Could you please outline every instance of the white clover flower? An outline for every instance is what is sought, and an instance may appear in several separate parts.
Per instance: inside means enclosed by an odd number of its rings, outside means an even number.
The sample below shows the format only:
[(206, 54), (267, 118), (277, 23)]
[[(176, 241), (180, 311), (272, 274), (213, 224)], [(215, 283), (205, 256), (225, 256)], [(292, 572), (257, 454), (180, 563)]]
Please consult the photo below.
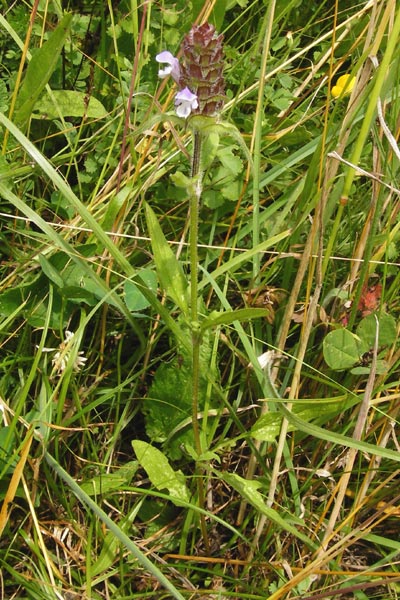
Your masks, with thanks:
[[(58, 374), (62, 374), (70, 364), (72, 356), (72, 342), (75, 334), (67, 329), (65, 332), (65, 339), (60, 344), (58, 348), (52, 348), (44, 347), (42, 352), (55, 352), (52, 362), (53, 367)], [(87, 358), (83, 356), (84, 352), (79, 350), (72, 364), (73, 371), (77, 372), (85, 365)]]
[(197, 109), (199, 105), (197, 95), (192, 93), (186, 86), (185, 88), (177, 93), (175, 97), (175, 106), (177, 115), (182, 118), (187, 118), (193, 110)]
[(176, 82), (179, 83), (180, 75), (180, 69), (179, 60), (173, 56), (171, 52), (167, 51), (163, 51), (156, 56), (156, 62), (167, 65), (159, 70), (158, 75), (161, 79), (171, 75)]

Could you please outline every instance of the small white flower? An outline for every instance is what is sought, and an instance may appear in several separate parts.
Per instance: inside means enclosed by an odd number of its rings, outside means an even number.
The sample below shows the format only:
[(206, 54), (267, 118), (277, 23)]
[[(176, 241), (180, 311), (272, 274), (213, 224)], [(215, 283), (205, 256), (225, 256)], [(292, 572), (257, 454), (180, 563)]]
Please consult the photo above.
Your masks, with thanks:
[(185, 88), (177, 93), (175, 97), (175, 106), (177, 115), (182, 118), (187, 118), (193, 110), (198, 109), (198, 100), (197, 95), (192, 93), (186, 86)]
[(162, 64), (166, 64), (167, 65), (159, 70), (158, 75), (160, 78), (164, 78), (171, 74), (174, 80), (178, 83), (180, 78), (180, 69), (179, 60), (173, 56), (171, 52), (167, 51), (163, 51), (156, 56), (156, 61)]
[[(65, 333), (65, 340), (61, 342), (58, 348), (52, 348), (44, 347), (43, 352), (55, 352), (52, 362), (53, 367), (58, 374), (63, 373), (69, 365), (71, 358), (71, 347), (74, 336), (73, 332), (66, 330)], [(73, 370), (77, 372), (85, 365), (87, 358), (83, 356), (83, 351), (78, 351), (72, 366)]]
[(272, 351), (267, 351), (257, 357), (258, 362), (262, 370), (263, 369), (264, 370), (267, 366), (271, 364), (274, 356), (274, 352)]

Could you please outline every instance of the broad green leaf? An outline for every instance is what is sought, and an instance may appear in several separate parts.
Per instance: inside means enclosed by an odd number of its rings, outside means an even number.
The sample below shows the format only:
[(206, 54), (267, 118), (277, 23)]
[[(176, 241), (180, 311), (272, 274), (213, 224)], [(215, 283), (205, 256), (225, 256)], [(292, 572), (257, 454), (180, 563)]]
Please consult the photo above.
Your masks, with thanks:
[[(313, 549), (317, 548), (316, 544), (304, 534), (286, 520), (274, 509), (267, 507), (264, 496), (260, 493), (259, 489), (261, 485), (259, 481), (245, 479), (234, 473), (221, 472), (221, 478), (232, 487), (244, 498), (262, 514), (284, 530), (306, 543), (307, 546)], [(290, 520), (297, 522), (300, 526), (304, 527), (304, 523), (294, 515), (290, 515)]]
[(15, 116), (15, 123), (21, 127), (26, 125), (35, 104), (51, 77), (56, 67), (58, 59), (65, 42), (68, 35), (72, 18), (72, 14), (67, 14), (60, 22), (56, 29), (52, 32), (48, 40), (34, 53), (26, 70), (25, 76), (20, 89), (18, 93)]
[[(176, 339), (173, 359), (162, 361), (155, 372), (143, 406), (143, 411), (145, 418), (146, 434), (151, 441), (162, 445), (163, 452), (172, 460), (182, 459), (182, 447), (194, 446), (192, 422), (193, 382), (192, 350)], [(203, 333), (200, 354), (199, 411), (204, 410), (206, 399), (209, 407), (216, 407), (214, 395), (208, 391), (209, 384), (212, 380), (214, 389), (218, 385), (219, 377), (217, 369), (212, 360), (212, 346), (214, 339), (213, 332), (207, 331)], [(182, 327), (182, 337), (190, 340), (190, 330), (187, 325)], [(177, 325), (181, 326), (183, 319), (177, 319)]]
[(64, 284), (63, 280), (59, 273), (59, 272), (43, 254), (39, 254), (38, 259), (42, 270), (49, 279), (51, 281), (60, 288), (62, 288)]
[(90, 496), (97, 496), (102, 494), (106, 494), (115, 490), (119, 490), (121, 486), (129, 482), (137, 471), (138, 463), (135, 461), (131, 461), (117, 471), (112, 473), (102, 473), (104, 474), (94, 476), (91, 480), (87, 481), (81, 483), (81, 489)]
[[(85, 267), (84, 258), (80, 258), (79, 262), (73, 262), (66, 252), (57, 252), (48, 258), (44, 254), (39, 255), (39, 261), (43, 272), (49, 280), (57, 286), (59, 292), (67, 301), (76, 302), (84, 302), (89, 305), (93, 305), (105, 297), (104, 287), (100, 285), (93, 279), (87, 276), (87, 272)], [(81, 245), (76, 247), (75, 258), (80, 254), (84, 257), (92, 257), (96, 250), (96, 245), (92, 244)], [(39, 294), (43, 288), (43, 281), (36, 287)], [(110, 304), (116, 305), (110, 298)]]
[(20, 287), (16, 287), (12, 288), (10, 288), (0, 294), (0, 315), (7, 317), (13, 316), (14, 317), (23, 309), (28, 300), (29, 294), (29, 290), (27, 294), (24, 288)]
[(162, 288), (181, 310), (184, 314), (188, 314), (188, 284), (184, 274), (182, 266), (175, 256), (165, 238), (154, 211), (146, 203), (146, 218), (151, 240), (155, 263), (160, 283)]
[(49, 296), (49, 292), (51, 284), (42, 285), (41, 290), (36, 292), (36, 296), (29, 298), (29, 302), (25, 311), (26, 319), (33, 327), (42, 328), (48, 319), (49, 325), (52, 329), (64, 329), (67, 325), (74, 309), (73, 304), (59, 294), (55, 287), (53, 291), (53, 299), (50, 303)]
[(138, 440), (133, 440), (132, 445), (138, 461), (145, 470), (153, 485), (160, 491), (167, 489), (174, 504), (180, 505), (180, 500), (186, 502), (190, 502), (190, 495), (185, 482), (185, 477), (181, 471), (174, 471), (165, 455), (159, 450), (146, 442)]
[[(14, 288), (10, 288), (0, 294), (0, 315), (11, 318), (11, 315), (17, 315), (20, 311), (29, 324), (35, 327), (43, 327), (48, 317), (49, 303), (49, 292), (50, 286), (47, 277), (44, 273), (40, 273), (36, 278), (27, 285), (21, 285)], [(67, 299), (61, 297), (57, 287), (54, 291), (54, 295), (49, 318), (50, 327), (56, 329), (63, 328), (66, 326), (72, 312), (73, 306)]]
[[(384, 360), (378, 359), (376, 362), (376, 368), (375, 370), (376, 374), (387, 374), (389, 369), (388, 363)], [(351, 369), (351, 373), (355, 375), (368, 375), (371, 371), (371, 366), (357, 366)], [(372, 357), (371, 360), (372, 362)]]
[(195, 22), (198, 16), (204, 5), (204, 0), (192, 0), (192, 21)]
[(247, 5), (249, 1), (250, 0), (228, 0), (227, 9), (229, 10), (235, 6), (236, 4), (240, 6), (241, 8), (245, 8)]
[(192, 185), (193, 185), (193, 179), (187, 176), (183, 173), (181, 171), (177, 171), (175, 172), (170, 174), (170, 178), (176, 187), (187, 189)]
[(231, 201), (237, 201), (237, 199), (240, 195), (240, 191), (242, 186), (242, 182), (238, 179), (233, 180), (228, 178), (227, 180), (222, 180), (227, 182), (220, 189), (222, 198)]
[(215, 158), (218, 151), (218, 158), (220, 158), (219, 153), (219, 135), (215, 132), (211, 132), (203, 139), (201, 151), (201, 166), (204, 171), (208, 169), (211, 165)]
[[(150, 306), (150, 302), (142, 293), (139, 286), (130, 280), (126, 280), (124, 285), (125, 301), (128, 309), (132, 312), (140, 311)], [(142, 281), (146, 283), (149, 289), (156, 293), (157, 287), (157, 275), (152, 269), (144, 269), (139, 273)]]
[[(307, 422), (316, 421), (320, 424), (325, 422), (329, 419), (355, 405), (360, 400), (356, 397), (352, 396), (349, 398), (344, 396), (330, 399), (314, 399), (310, 402), (295, 401), (292, 411), (297, 416)], [(260, 416), (251, 429), (251, 436), (256, 440), (268, 442), (273, 442), (278, 436), (280, 432), (283, 416), (280, 411), (270, 411)], [(293, 424), (289, 424), (288, 431), (294, 431), (297, 429)]]
[(218, 153), (218, 158), (227, 171), (234, 177), (237, 177), (239, 173), (243, 172), (244, 169), (243, 162), (239, 156), (233, 153), (237, 149), (236, 145), (227, 146), (221, 147)]
[(35, 104), (33, 114), (33, 118), (48, 119), (59, 119), (61, 114), (62, 117), (87, 117), (93, 119), (98, 119), (106, 117), (108, 113), (100, 101), (91, 95), (88, 101), (86, 92), (82, 92), (70, 90), (53, 90), (50, 96), (45, 94), (40, 97)]
[(359, 337), (344, 328), (340, 328), (327, 334), (323, 341), (323, 348), (324, 358), (329, 367), (335, 370), (342, 370), (349, 369), (354, 366), (356, 362), (358, 362), (360, 357), (368, 348)]
[[(250, 433), (252, 438), (260, 441), (269, 442), (273, 442), (279, 435), (283, 418), (281, 413), (274, 411), (269, 411), (261, 416), (252, 427)], [(290, 425), (288, 428), (288, 432), (296, 430), (294, 426)]]
[(383, 313), (379, 315), (371, 314), (361, 320), (357, 328), (357, 335), (364, 341), (369, 350), (375, 346), (376, 329), (378, 325), (378, 347), (391, 345), (395, 342), (397, 335), (396, 321), (393, 316)]

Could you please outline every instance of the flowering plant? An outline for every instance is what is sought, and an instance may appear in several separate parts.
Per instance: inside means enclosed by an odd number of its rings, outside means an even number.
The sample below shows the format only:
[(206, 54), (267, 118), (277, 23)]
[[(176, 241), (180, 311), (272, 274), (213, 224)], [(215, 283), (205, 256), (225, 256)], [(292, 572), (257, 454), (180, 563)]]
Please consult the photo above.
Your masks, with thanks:
[(345, 94), (349, 94), (354, 87), (356, 79), (355, 77), (348, 74), (344, 74), (338, 78), (335, 85), (331, 89), (331, 93), (334, 98), (337, 98)]
[(222, 35), (217, 34), (213, 25), (206, 23), (200, 26), (194, 26), (183, 40), (182, 47), (182, 63), (168, 51), (163, 51), (156, 56), (156, 61), (164, 66), (159, 69), (159, 77), (164, 78), (170, 74), (180, 88), (175, 97), (176, 114), (180, 117), (187, 118), (191, 113), (207, 116), (215, 116), (222, 108), (225, 96), (224, 92)]
[(58, 348), (53, 348), (45, 347), (41, 350), (44, 352), (55, 352), (52, 360), (52, 364), (54, 369), (58, 375), (62, 374), (72, 363), (72, 369), (76, 372), (80, 371), (81, 368), (85, 366), (87, 359), (84, 355), (83, 351), (78, 351), (74, 357), (72, 353), (72, 345), (74, 338), (74, 333), (66, 329), (65, 334), (65, 340), (61, 342)]

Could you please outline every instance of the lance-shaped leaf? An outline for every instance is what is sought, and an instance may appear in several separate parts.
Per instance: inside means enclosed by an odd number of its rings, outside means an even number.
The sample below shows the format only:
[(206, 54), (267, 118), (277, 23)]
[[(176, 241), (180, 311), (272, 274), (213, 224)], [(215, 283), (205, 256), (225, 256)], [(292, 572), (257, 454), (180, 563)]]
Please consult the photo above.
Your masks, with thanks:
[(33, 118), (48, 119), (56, 119), (61, 117), (76, 117), (80, 118), (85, 117), (92, 119), (99, 119), (107, 116), (107, 112), (101, 102), (93, 96), (87, 99), (87, 93), (71, 90), (53, 90), (51, 93), (51, 99), (46, 92), (39, 98), (35, 104), (32, 116)]
[(146, 203), (146, 218), (150, 236), (154, 259), (159, 279), (162, 288), (165, 292), (181, 310), (184, 314), (188, 314), (188, 284), (184, 274), (182, 266), (174, 254), (165, 238), (154, 211)]
[(316, 549), (316, 543), (301, 531), (305, 526), (304, 522), (296, 516), (287, 514), (284, 518), (281, 513), (267, 506), (266, 501), (263, 495), (258, 489), (262, 486), (261, 482), (254, 480), (247, 480), (234, 473), (229, 473), (221, 472), (221, 479), (234, 489), (263, 515), (280, 528), (304, 542), (310, 549)]
[(132, 443), (137, 459), (145, 470), (153, 485), (159, 490), (168, 490), (172, 501), (179, 506), (181, 501), (186, 502), (190, 502), (190, 495), (186, 486), (185, 477), (180, 470), (176, 471), (172, 468), (164, 454), (159, 450), (146, 442), (139, 440), (133, 440)]
[(242, 322), (253, 319), (260, 318), (264, 318), (268, 316), (268, 310), (263, 308), (246, 308), (242, 309), (232, 310), (222, 312), (213, 311), (201, 324), (201, 329), (204, 330), (220, 325), (229, 325), (235, 321)]
[(66, 14), (57, 27), (51, 34), (46, 42), (33, 55), (26, 70), (25, 76), (18, 94), (15, 115), (15, 123), (22, 128), (27, 122), (32, 112), (34, 105), (49, 81), (56, 67), (58, 59), (67, 37), (72, 18), (72, 14)]

